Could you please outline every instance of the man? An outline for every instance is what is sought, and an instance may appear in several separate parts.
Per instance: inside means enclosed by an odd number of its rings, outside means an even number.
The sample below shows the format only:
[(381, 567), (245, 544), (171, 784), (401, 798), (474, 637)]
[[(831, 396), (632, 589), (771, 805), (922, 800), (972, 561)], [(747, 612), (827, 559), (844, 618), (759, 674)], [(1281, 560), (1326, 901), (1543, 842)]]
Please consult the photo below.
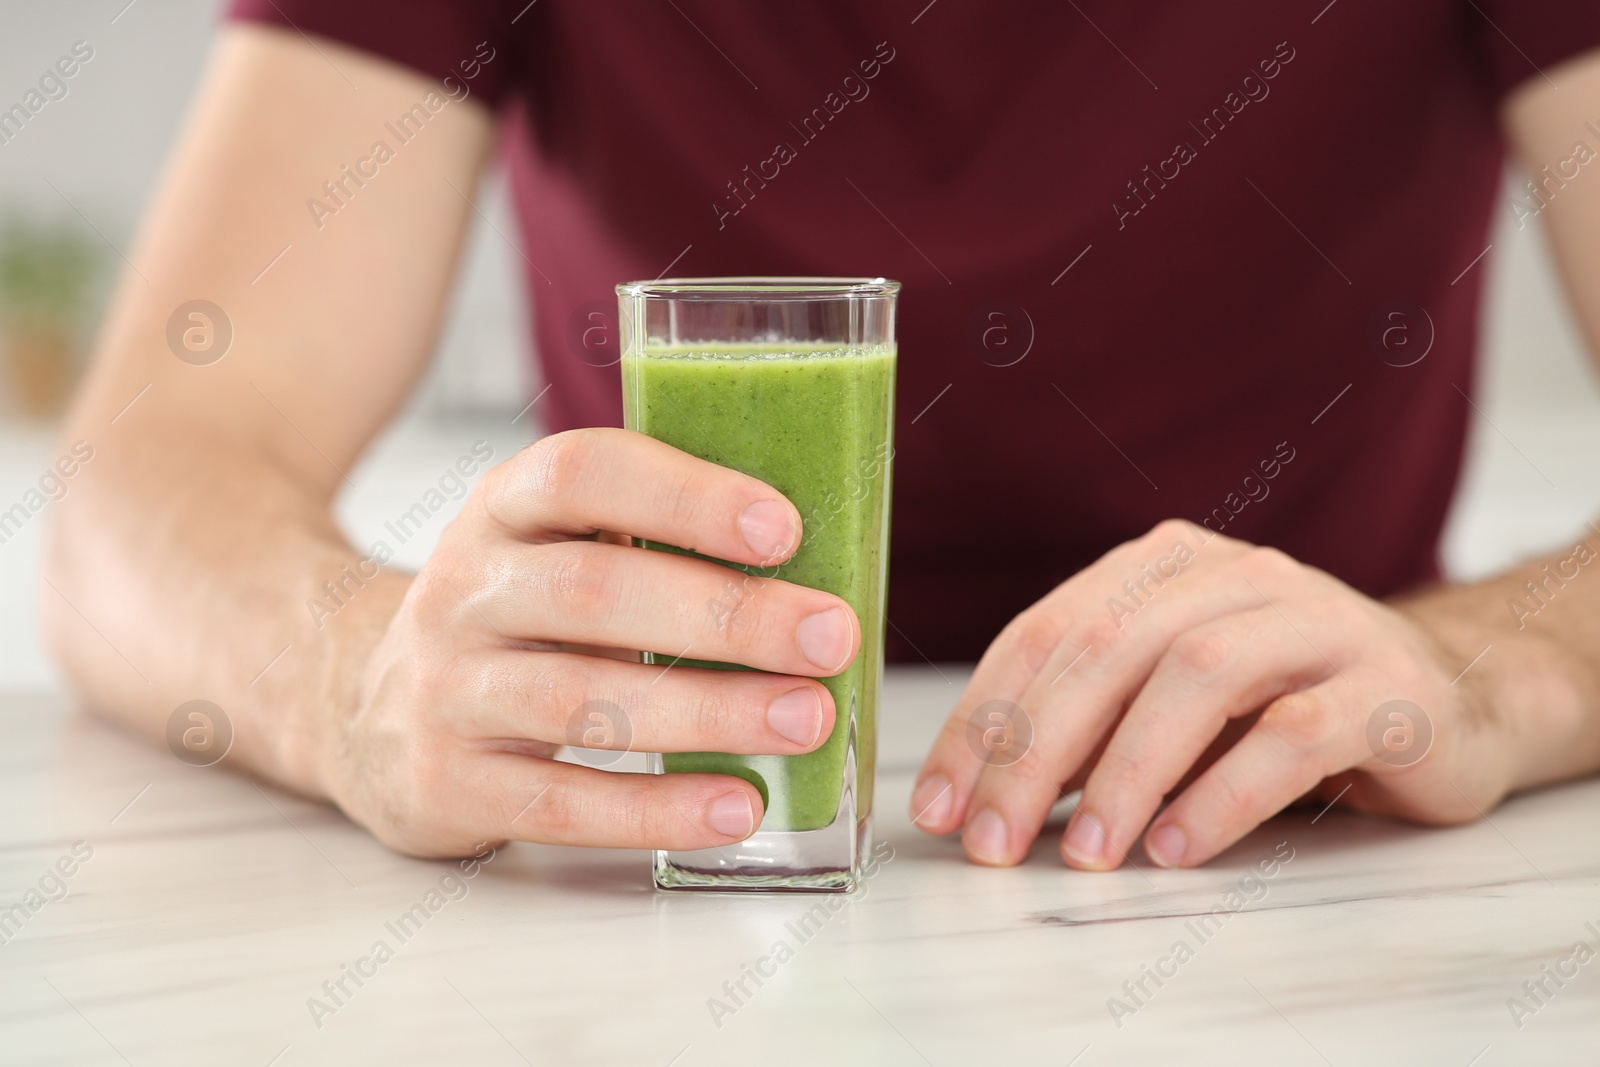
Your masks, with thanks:
[[(573, 708), (598, 697), (629, 709), (635, 748), (793, 754), (816, 747), (836, 723), (822, 677), (858, 650), (861, 621), (833, 596), (772, 581), (731, 617), (696, 610), (722, 589), (717, 565), (628, 548), (617, 534), (674, 543), (741, 564), (784, 557), (803, 535), (799, 515), (776, 491), (619, 429), (618, 375), (605, 339), (614, 282), (661, 274), (885, 274), (905, 282), (889, 639), (894, 658), (983, 658), (920, 775), (911, 809), (926, 832), (958, 832), (974, 862), (1018, 863), (1065, 791), (1085, 790), (1060, 846), (1068, 865), (1108, 870), (1140, 842), (1157, 864), (1195, 866), (1305, 794), (1431, 823), (1473, 819), (1510, 792), (1600, 767), (1600, 585), (1569, 566), (1573, 547), (1474, 587), (1437, 585), (1436, 543), (1462, 456), (1486, 228), (1494, 209), (1546, 224), (1580, 320), (1600, 336), (1600, 8), (1569, 2), (1243, 2), (935, 4), (539, 3), (238, 1), (119, 298), (67, 434), (106, 442), (58, 513), (46, 620), (56, 653), (90, 707), (152, 735), (180, 702), (204, 695), (233, 717), (237, 766), (336, 804), (392, 847), (427, 856), (462, 853), (486, 838), (671, 849), (734, 842), (760, 823), (760, 795), (728, 776), (620, 776), (551, 761)], [(549, 393), (539, 409), (555, 433), (487, 473), (418, 575), (380, 570), (326, 620), (303, 608), (323, 582), (373, 570), (329, 518), (342, 473), (401, 403), (428, 359), (478, 179), (503, 133)], [(966, 743), (969, 719), (996, 700), (1026, 716), (1033, 743), (1014, 766), (984, 761)], [(199, 298), (222, 310), (234, 338), (223, 359), (174, 359), (174, 322)], [(679, 651), (688, 640), (701, 658), (740, 662), (767, 673), (648, 670), (632, 650)], [(1494, 203), (1507, 139), (1536, 179), (1512, 206)], [(1426, 754), (1394, 760), (1374, 723)], [(1507, 610), (1531, 589), (1539, 610)]]

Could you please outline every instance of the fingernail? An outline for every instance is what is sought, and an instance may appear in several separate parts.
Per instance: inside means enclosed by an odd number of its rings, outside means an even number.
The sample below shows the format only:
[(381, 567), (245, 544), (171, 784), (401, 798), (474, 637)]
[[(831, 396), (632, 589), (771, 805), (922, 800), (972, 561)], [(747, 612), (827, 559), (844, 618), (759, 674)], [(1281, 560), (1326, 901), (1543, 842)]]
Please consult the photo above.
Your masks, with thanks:
[(910, 806), (913, 823), (929, 827), (942, 826), (950, 816), (954, 803), (953, 785), (943, 774), (934, 774), (923, 780), (915, 789)]
[(768, 500), (752, 503), (743, 509), (738, 518), (740, 532), (747, 545), (763, 562), (779, 557), (789, 549), (795, 538), (792, 511), (782, 503)]
[(1106, 836), (1099, 823), (1089, 814), (1080, 810), (1075, 813), (1065, 839), (1065, 849), (1071, 859), (1084, 864), (1099, 864), (1104, 856), (1106, 845)]
[(963, 844), (970, 855), (985, 863), (1002, 865), (1010, 863), (1007, 828), (1001, 815), (991, 809), (985, 809), (977, 814), (968, 825), (963, 836)]
[(775, 699), (769, 706), (766, 719), (773, 730), (791, 742), (809, 747), (816, 742), (821, 731), (823, 714), (820, 700), (812, 688), (799, 688), (791, 691)]
[(707, 822), (713, 830), (720, 834), (739, 839), (747, 838), (754, 831), (754, 813), (747, 795), (741, 791), (723, 795), (712, 802), (707, 812)]
[(1177, 825), (1168, 824), (1152, 830), (1147, 836), (1145, 842), (1145, 849), (1151, 860), (1163, 868), (1180, 866), (1187, 846), (1186, 835)]
[(841, 670), (849, 657), (853, 640), (853, 629), (843, 609), (831, 608), (805, 618), (797, 627), (797, 640), (800, 650), (811, 663), (829, 675)]

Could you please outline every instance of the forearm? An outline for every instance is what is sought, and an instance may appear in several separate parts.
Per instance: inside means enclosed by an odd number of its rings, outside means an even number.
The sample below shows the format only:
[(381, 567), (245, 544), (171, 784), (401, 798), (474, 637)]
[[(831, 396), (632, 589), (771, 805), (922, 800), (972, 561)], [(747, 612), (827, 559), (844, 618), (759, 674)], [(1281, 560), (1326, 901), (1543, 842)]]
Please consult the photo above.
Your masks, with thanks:
[(1582, 542), (1518, 566), (1482, 583), (1436, 587), (1394, 604), (1435, 637), (1447, 659), (1463, 672), (1454, 685), (1476, 694), (1482, 713), (1502, 721), (1515, 749), (1508, 790), (1523, 789), (1600, 770), (1600, 552), (1600, 538), (1587, 531)]
[[(405, 575), (384, 569), (374, 577), (332, 522), (325, 505), (259, 452), (217, 436), (170, 431), (153, 438), (147, 424), (98, 450), (55, 515), (42, 595), (48, 638), (72, 685), (90, 709), (158, 740), (177, 706), (201, 697), (222, 707), (235, 732), (227, 761), (300, 792), (325, 797), (321, 762), (329, 748), (328, 733), (354, 705), (362, 666), (410, 581)], [(333, 605), (322, 584), (343, 582), (337, 613), (312, 612), (307, 604)]]
[[(1481, 584), (1433, 591), (1412, 602), (1431, 629), (1468, 660), (1487, 644), (1493, 647), (1459, 684), (1475, 678), (1495, 710), (1514, 728), (1520, 751), (1518, 789), (1600, 769), (1600, 578), (1595, 549), (1600, 549), (1600, 532), (1591, 524), (1578, 543)], [(1600, 95), (1600, 51), (1573, 58), (1552, 73), (1558, 80), (1531, 78), (1508, 99), (1503, 113), (1507, 133), (1524, 167), (1532, 174), (1569, 156), (1574, 141), (1586, 138)], [(1576, 182), (1539, 212), (1575, 316), (1589, 343), (1591, 355), (1600, 354), (1600, 251), (1594, 236), (1600, 232), (1600, 186)]]
[[(74, 687), (95, 711), (158, 738), (178, 705), (199, 698), (221, 706), (235, 729), (229, 761), (308, 794), (328, 795), (323, 765), (338, 746), (327, 734), (353, 706), (365, 665), (409, 583), (406, 575), (364, 567), (331, 518), (330, 504), (352, 462), (408, 395), (431, 351), (471, 206), (462, 191), (475, 189), (492, 133), (492, 116), (472, 98), (441, 103), (440, 83), (368, 54), (287, 31), (233, 25), (220, 32), (217, 56), (155, 200), (65, 430), (66, 441), (85, 440), (96, 452), (54, 511), (42, 601), (50, 644)], [(388, 136), (384, 122), (429, 99), (427, 130), (331, 221), (308, 215), (308, 200), (352, 162), (352, 150)], [(180, 352), (171, 334), (185, 307), (202, 296), (230, 342), (197, 361)], [(325, 581), (344, 585), (337, 602), (326, 597)], [(338, 607), (337, 613), (311, 612), (308, 601)]]

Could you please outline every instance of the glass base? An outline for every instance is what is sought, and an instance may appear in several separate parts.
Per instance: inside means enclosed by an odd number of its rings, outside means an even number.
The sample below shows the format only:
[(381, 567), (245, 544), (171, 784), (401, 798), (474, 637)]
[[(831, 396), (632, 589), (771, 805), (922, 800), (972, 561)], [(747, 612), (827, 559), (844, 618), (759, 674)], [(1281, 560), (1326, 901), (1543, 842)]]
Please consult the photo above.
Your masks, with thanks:
[(854, 891), (862, 876), (862, 860), (872, 851), (871, 817), (856, 825), (852, 833), (842, 813), (829, 827), (810, 831), (759, 831), (744, 841), (721, 848), (686, 851), (658, 851), (654, 853), (654, 882), (660, 890), (839, 892)]
[[(834, 820), (825, 827), (806, 831), (760, 830), (745, 840), (717, 848), (671, 851), (659, 850), (654, 853), (654, 881), (659, 890), (850, 892), (861, 881), (863, 864), (872, 847), (870, 814), (857, 820), (857, 741), (852, 701), (840, 802)], [(662, 771), (662, 756), (652, 755), (652, 771)]]

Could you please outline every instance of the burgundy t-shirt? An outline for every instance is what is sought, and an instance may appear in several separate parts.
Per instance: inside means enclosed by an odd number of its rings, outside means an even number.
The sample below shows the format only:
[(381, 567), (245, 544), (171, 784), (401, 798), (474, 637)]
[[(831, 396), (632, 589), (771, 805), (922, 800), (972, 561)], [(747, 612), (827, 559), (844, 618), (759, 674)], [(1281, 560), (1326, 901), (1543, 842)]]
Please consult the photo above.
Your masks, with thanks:
[[(1141, 3), (1048, 0), (735, 3), (722, 0), (234, 0), (234, 16), (292, 25), (396, 60), (502, 111), (543, 374), (552, 385), (540, 408), (551, 429), (622, 421), (614, 328), (616, 282), (664, 275), (882, 275), (903, 281), (888, 645), (891, 658), (974, 659), (1010, 618), (1111, 547), (1174, 515), (1289, 553), (1379, 597), (1437, 577), (1437, 541), (1457, 481), (1474, 384), (1477, 309), (1491, 212), (1521, 210), (1496, 199), (1504, 146), (1496, 109), (1507, 91), (1600, 42), (1600, 5), (1590, 0), (1177, 0)], [(1600, 116), (1573, 136), (1600, 151)]]

